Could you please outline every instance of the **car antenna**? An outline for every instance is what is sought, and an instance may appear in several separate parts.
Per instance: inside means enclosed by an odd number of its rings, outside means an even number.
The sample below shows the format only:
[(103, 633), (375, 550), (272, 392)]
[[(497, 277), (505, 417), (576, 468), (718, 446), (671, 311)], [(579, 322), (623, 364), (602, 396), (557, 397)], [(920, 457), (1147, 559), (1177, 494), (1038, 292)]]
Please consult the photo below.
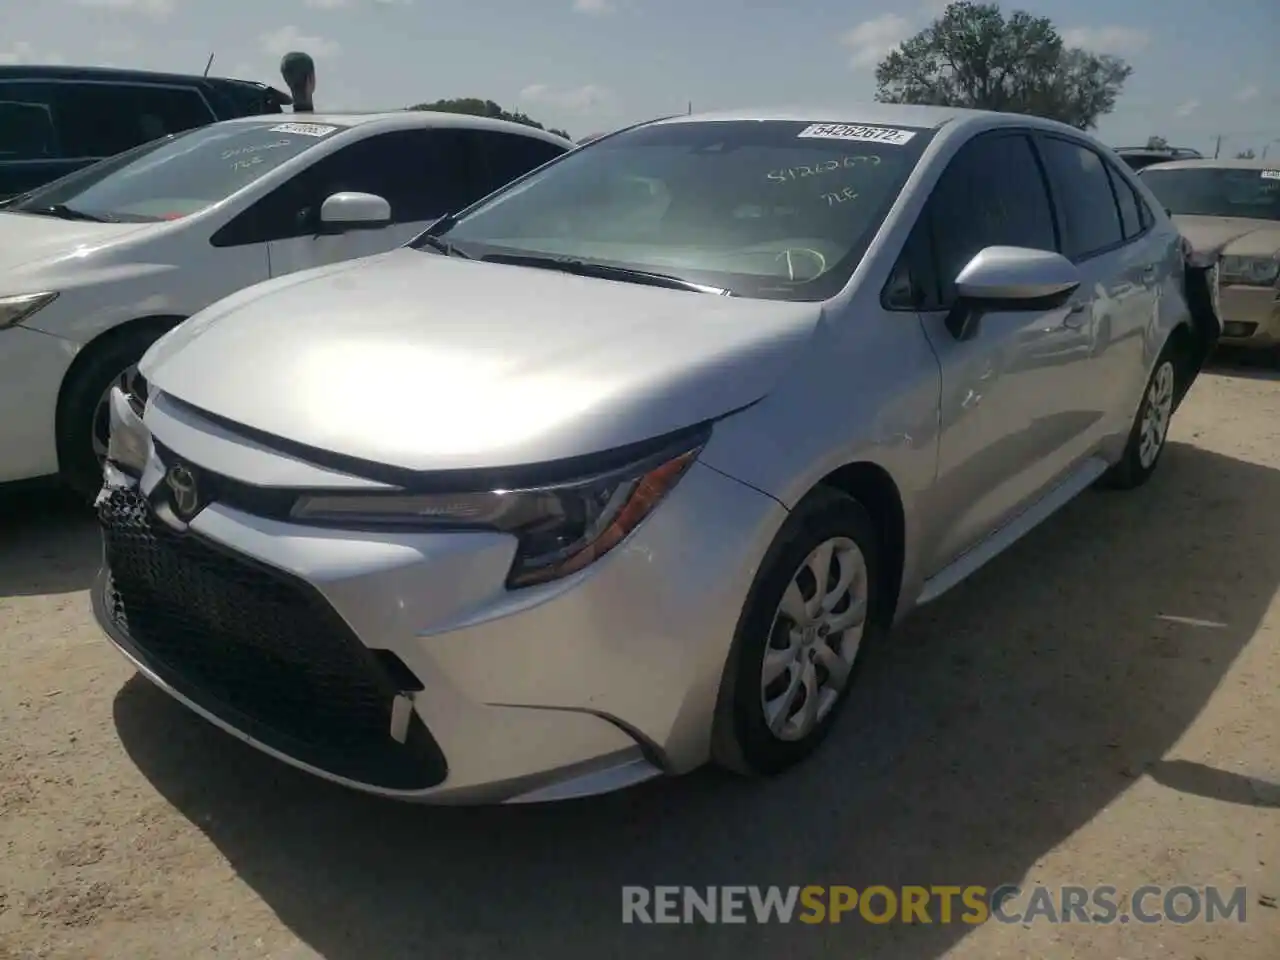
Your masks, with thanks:
[(206, 77), (208, 76), (210, 68), (214, 59), (214, 54), (215, 53), (211, 52), (207, 61), (206, 66), (204, 70), (203, 76)]

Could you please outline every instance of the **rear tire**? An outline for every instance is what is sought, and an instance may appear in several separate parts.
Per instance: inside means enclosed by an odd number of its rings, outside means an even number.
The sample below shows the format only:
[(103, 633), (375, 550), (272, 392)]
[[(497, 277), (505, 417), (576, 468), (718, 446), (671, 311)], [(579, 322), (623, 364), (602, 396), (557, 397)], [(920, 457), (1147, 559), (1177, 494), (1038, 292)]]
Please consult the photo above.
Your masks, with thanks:
[(749, 777), (779, 774), (810, 756), (830, 731), (857, 677), (863, 653), (880, 629), (881, 554), (874, 524), (860, 503), (834, 491), (820, 490), (795, 511), (764, 561), (742, 613), (721, 686), (712, 741), (713, 763), (723, 768)]
[(105, 453), (106, 424), (102, 401), (108, 389), (136, 365), (153, 342), (165, 331), (149, 325), (111, 338), (96, 347), (87, 348), (90, 352), (76, 367), (63, 387), (57, 414), (57, 449), (60, 473), (64, 483), (83, 499), (92, 501), (102, 485), (102, 458)]
[(1182, 381), (1185, 374), (1185, 364), (1179, 348), (1180, 341), (1170, 339), (1160, 354), (1145, 388), (1122, 458), (1105, 473), (1098, 483), (1101, 488), (1116, 490), (1134, 489), (1148, 482), (1158, 465), (1165, 448), (1173, 414), (1182, 397)]

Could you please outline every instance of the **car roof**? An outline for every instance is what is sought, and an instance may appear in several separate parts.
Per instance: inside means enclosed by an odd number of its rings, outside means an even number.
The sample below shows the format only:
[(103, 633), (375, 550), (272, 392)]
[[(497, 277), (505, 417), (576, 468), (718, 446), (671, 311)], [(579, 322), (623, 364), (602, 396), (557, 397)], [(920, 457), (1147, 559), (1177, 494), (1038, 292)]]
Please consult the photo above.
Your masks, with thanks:
[(1198, 169), (1221, 169), (1268, 170), (1280, 169), (1280, 162), (1271, 162), (1259, 159), (1224, 159), (1190, 159), (1164, 162), (1147, 168), (1165, 170)]
[(433, 111), (406, 110), (374, 112), (338, 112), (288, 113), (243, 117), (222, 121), (226, 124), (260, 125), (264, 122), (274, 124), (286, 122), (332, 125), (351, 128), (375, 125), (385, 130), (432, 128), (471, 129), (516, 133), (572, 148), (573, 142), (549, 132), (524, 124), (473, 115)]
[(1020, 126), (1081, 136), (1082, 131), (1059, 122), (1029, 115), (951, 107), (883, 103), (875, 101), (853, 103), (747, 109), (679, 115), (653, 121), (657, 124), (728, 121), (772, 121), (837, 123), (854, 125), (903, 126), (939, 131), (949, 128), (957, 134), (975, 127)]
[(290, 96), (264, 83), (233, 78), (150, 71), (110, 67), (55, 65), (0, 65), (0, 80), (50, 79), (57, 80), (77, 80), (127, 83), (132, 82), (225, 85), (273, 91), (285, 105), (292, 103)]

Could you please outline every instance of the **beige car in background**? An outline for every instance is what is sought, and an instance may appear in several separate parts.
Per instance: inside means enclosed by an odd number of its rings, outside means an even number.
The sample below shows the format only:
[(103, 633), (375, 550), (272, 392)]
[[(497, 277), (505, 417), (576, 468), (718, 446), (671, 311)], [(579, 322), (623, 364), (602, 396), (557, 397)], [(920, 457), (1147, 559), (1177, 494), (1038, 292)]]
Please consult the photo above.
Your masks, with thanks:
[(1172, 216), (1199, 261), (1219, 258), (1217, 308), (1223, 324), (1220, 343), (1280, 350), (1280, 163), (1263, 160), (1183, 160), (1152, 165), (1139, 175)]

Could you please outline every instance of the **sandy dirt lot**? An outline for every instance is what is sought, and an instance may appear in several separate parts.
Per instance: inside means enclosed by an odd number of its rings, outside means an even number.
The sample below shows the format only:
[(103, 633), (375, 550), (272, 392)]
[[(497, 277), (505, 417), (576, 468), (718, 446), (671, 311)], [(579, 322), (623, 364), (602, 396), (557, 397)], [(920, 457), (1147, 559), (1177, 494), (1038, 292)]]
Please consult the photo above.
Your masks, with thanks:
[[(885, 958), (900, 960), (1099, 957), (1108, 960), (1277, 960), (1280, 950), (1280, 564), (1280, 379), (1261, 371), (1222, 366), (1201, 379), (1175, 424), (1173, 442), (1153, 483), (1136, 494), (1088, 494), (964, 586), (918, 614), (870, 662), (838, 733), (816, 759), (784, 780), (751, 784), (707, 773), (562, 807), (463, 810), (393, 805), (334, 788), (271, 762), (189, 715), (135, 676), (94, 630), (86, 589), (97, 560), (96, 532), (84, 513), (49, 500), (21, 498), (0, 507), (0, 958), (173, 960), (202, 957), (351, 960), (496, 957)], [(964, 924), (648, 927), (620, 924), (622, 884), (811, 884), (1111, 884), (1124, 891), (1145, 883), (1248, 886), (1246, 923), (1130, 925)]]

